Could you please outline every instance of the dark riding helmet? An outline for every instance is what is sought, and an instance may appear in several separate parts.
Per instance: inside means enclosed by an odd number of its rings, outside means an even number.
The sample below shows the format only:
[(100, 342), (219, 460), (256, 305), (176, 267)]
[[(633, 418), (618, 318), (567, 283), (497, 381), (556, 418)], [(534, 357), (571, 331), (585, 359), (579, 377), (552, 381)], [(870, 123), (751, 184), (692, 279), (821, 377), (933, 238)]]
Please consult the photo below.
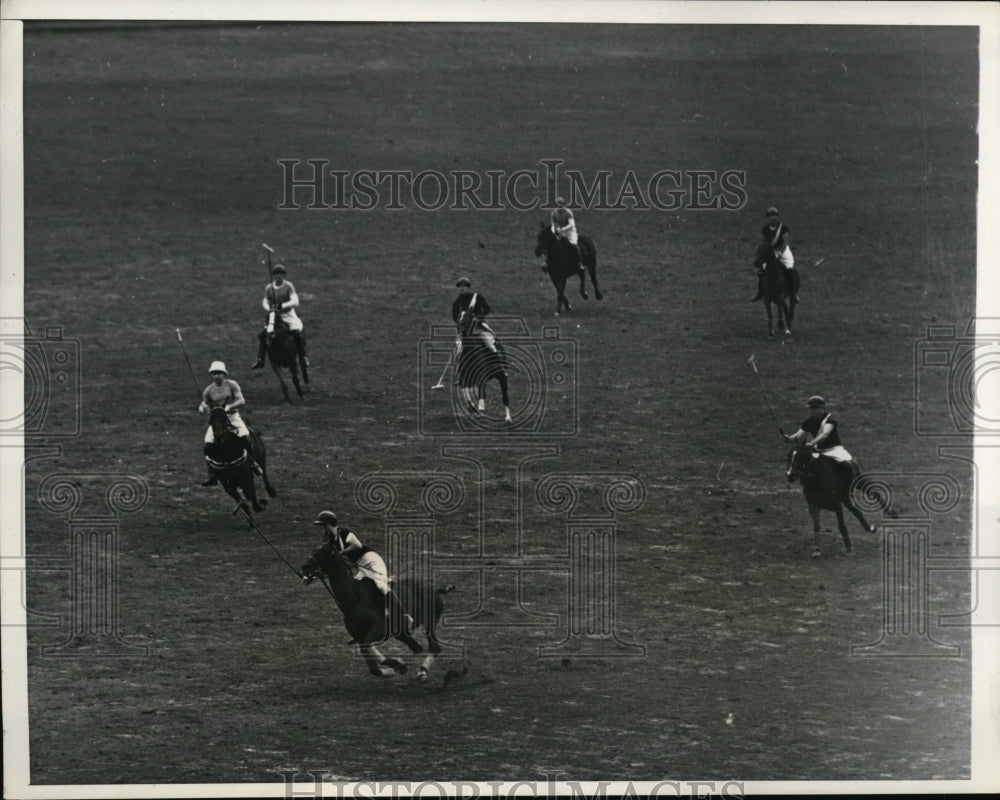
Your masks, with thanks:
[(455, 286), (458, 288), (464, 287), (471, 287), (471, 280), (467, 277), (462, 276), (456, 282)]
[(287, 270), (283, 264), (277, 264), (272, 268), (271, 273), (272, 275), (277, 274), (287, 274)]
[(327, 510), (322, 510), (313, 522), (314, 525), (322, 525), (326, 524), (337, 525), (337, 518), (334, 512)]
[(826, 403), (824, 397), (817, 395), (815, 395), (808, 398), (807, 403), (807, 407), (811, 409), (821, 408), (825, 408)]
[(767, 209), (766, 213), (766, 217), (772, 217), (772, 216), (776, 217), (780, 216), (777, 207), (772, 206)]

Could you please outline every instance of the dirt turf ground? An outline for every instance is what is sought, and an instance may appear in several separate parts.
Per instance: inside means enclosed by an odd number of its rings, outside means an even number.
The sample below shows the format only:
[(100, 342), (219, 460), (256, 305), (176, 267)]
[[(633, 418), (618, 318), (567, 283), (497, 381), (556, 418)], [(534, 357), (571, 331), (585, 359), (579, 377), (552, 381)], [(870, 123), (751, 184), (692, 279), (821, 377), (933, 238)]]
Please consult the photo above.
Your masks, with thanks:
[[(915, 472), (951, 475), (962, 496), (946, 511), (926, 513), (926, 557), (959, 566), (972, 547), (970, 465), (938, 454), (938, 443), (967, 443), (948, 416), (946, 378), (913, 356), (929, 325), (966, 326), (975, 313), (978, 39), (972, 28), (519, 25), (305, 24), (98, 27), (28, 24), (24, 38), (26, 318), (36, 335), (53, 325), (80, 342), (80, 432), (25, 468), (29, 610), (63, 620), (29, 628), (30, 771), (33, 784), (279, 782), (282, 770), (320, 769), (343, 779), (638, 780), (710, 776), (735, 780), (964, 779), (970, 774), (970, 631), (940, 623), (972, 605), (968, 570), (934, 569), (925, 588), (929, 626), (885, 657), (850, 654), (884, 637), (883, 537), (849, 523), (856, 553), (845, 556), (831, 515), (823, 515), (823, 558), (811, 559), (811, 524), (799, 489), (785, 486), (785, 451), (747, 358), (754, 354), (783, 429), (795, 430), (813, 393), (826, 395), (848, 447), (868, 470), (892, 473), (902, 509), (923, 514)], [(279, 496), (258, 519), (270, 540), (298, 566), (319, 542), (312, 515), (329, 507), (378, 550), (435, 474), (455, 476), (460, 495), (432, 516), (434, 579), (459, 586), (448, 598), (444, 630), (453, 658), (440, 660), (430, 681), (370, 678), (352, 651), (335, 608), (318, 584), (306, 588), (203, 478), (196, 393), (212, 359), (223, 359), (249, 399), (247, 419), (264, 435)], [(644, 185), (659, 170), (742, 173), (744, 201), (732, 210), (673, 209), (577, 208), (578, 227), (596, 241), (604, 301), (570, 296), (574, 311), (556, 319), (554, 294), (531, 251), (546, 210), (421, 208), (349, 210), (278, 208), (286, 199), (280, 160), (326, 159), (330, 169), (543, 173), (543, 158), (619, 189), (630, 171)], [(574, 360), (557, 386), (549, 366), (511, 379), (516, 409), (532, 388), (548, 399), (539, 433), (462, 433), (449, 405), (450, 391), (430, 392), (442, 365), (421, 362), (421, 341), (449, 322), (454, 280), (467, 273), (500, 316), (538, 338), (552, 325)], [(40, 501), (48, 475), (69, 474), (85, 489), (81, 517), (100, 513), (105, 472), (136, 477), (149, 495), (121, 517), (116, 554), (118, 634), (135, 651), (105, 659), (66, 627), (78, 601), (68, 572), (42, 568), (71, 555), (69, 513)], [(300, 293), (314, 371), (306, 400), (285, 404), (272, 372), (251, 372), (265, 273), (260, 242), (272, 244)], [(580, 514), (614, 549), (613, 639), (595, 633), (603, 658), (586, 658), (587, 635), (554, 652), (584, 599), (569, 572), (566, 511), (542, 496), (553, 472), (581, 486)], [(769, 204), (788, 222), (804, 288), (792, 335), (769, 340), (748, 265)], [(361, 481), (374, 473), (404, 475), (395, 517), (364, 498)], [(636, 502), (613, 504), (599, 487), (619, 475)], [(52, 435), (73, 422), (70, 412), (45, 419)], [(179, 327), (198, 378), (192, 381), (174, 331)], [(468, 570), (468, 559), (494, 554), (494, 569)], [(917, 412), (940, 434), (917, 433)], [(519, 195), (544, 201), (544, 183)]]

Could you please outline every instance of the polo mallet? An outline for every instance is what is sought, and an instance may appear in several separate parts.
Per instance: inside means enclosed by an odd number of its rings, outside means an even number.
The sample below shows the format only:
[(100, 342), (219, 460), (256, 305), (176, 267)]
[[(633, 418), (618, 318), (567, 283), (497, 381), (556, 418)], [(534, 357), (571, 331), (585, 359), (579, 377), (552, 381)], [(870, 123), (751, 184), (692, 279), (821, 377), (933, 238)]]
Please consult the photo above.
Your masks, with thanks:
[(756, 363), (755, 354), (751, 354), (747, 362), (751, 366), (759, 381), (765, 401), (775, 420), (780, 435), (784, 438), (785, 435), (782, 429), (776, 413), (771, 403)]
[(271, 255), (275, 252), (274, 249), (267, 244), (262, 242), (262, 247), (266, 250), (267, 254), (267, 262), (268, 282), (270, 283), (272, 279), (272, 266)]
[(202, 390), (196, 376), (188, 356), (179, 327), (176, 331), (177, 338), (180, 344), (184, 358), (194, 381), (199, 398), (202, 396)]
[[(438, 381), (430, 388), (435, 390), (444, 388), (444, 378), (447, 371), (451, 364), (452, 359), (454, 355), (454, 352), (449, 352), (449, 357)], [(457, 344), (456, 349), (457, 351)]]

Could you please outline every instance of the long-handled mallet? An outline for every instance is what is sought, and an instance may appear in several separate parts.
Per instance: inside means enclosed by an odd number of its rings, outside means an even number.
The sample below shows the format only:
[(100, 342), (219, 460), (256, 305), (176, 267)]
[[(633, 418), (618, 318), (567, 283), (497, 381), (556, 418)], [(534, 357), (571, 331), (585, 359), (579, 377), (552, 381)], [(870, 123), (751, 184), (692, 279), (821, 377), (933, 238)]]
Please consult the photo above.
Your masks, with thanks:
[(755, 354), (751, 354), (747, 362), (751, 366), (759, 381), (765, 401), (775, 420), (780, 435), (784, 438), (785, 435), (782, 429), (776, 413), (771, 403), (756, 363)]
[(268, 282), (272, 281), (272, 266), (271, 255), (275, 252), (274, 249), (267, 244), (262, 242), (262, 246), (267, 253), (267, 262)]
[(456, 350), (449, 353), (449, 357), (442, 372), (438, 382), (432, 385), (431, 389), (440, 389), (444, 388), (444, 378), (447, 371), (451, 364), (453, 358), (458, 349), (458, 345), (456, 345)]
[(202, 394), (202, 389), (198, 381), (185, 348), (185, 347), (179, 327), (176, 331), (177, 338), (180, 344), (186, 362), (195, 385), (198, 396), (201, 398)]

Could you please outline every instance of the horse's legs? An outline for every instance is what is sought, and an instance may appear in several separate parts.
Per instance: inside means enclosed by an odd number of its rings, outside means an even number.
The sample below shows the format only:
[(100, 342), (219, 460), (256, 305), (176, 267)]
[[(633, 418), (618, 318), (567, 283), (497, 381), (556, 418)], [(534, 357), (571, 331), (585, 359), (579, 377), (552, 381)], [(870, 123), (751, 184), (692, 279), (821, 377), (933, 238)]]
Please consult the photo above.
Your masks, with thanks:
[(297, 363), (293, 357), (289, 367), (293, 384), (299, 397), (303, 399), (304, 393), (300, 383)]
[(561, 278), (553, 280), (557, 293), (557, 306), (556, 315), (558, 316), (564, 308), (567, 312), (571, 310), (571, 306), (565, 294), (566, 278)]
[(509, 407), (510, 403), (509, 396), (509, 386), (506, 372), (502, 371), (497, 374), (497, 380), (501, 389), (502, 400), (505, 411), (505, 423), (511, 423), (512, 419)]
[(587, 264), (587, 269), (593, 286), (596, 299), (601, 301), (603, 298), (603, 294), (599, 288), (596, 276), (596, 261)]
[(395, 659), (386, 659), (376, 647), (370, 643), (364, 643), (360, 645), (360, 651), (371, 674), (377, 677), (390, 677), (397, 673), (397, 665), (404, 667), (400, 671), (405, 672), (405, 665), (403, 665)]
[(851, 553), (853, 549), (848, 532), (845, 521), (842, 507), (838, 505), (835, 511), (837, 520), (838, 528), (841, 534), (844, 544), (846, 552)]
[(246, 473), (241, 476), (240, 485), (244, 495), (251, 503), (254, 511), (259, 512), (263, 511), (265, 502), (258, 499), (256, 489), (254, 476), (248, 465), (244, 464), (240, 469), (244, 469)]
[(580, 294), (585, 300), (588, 299), (588, 294), (586, 288), (586, 270), (581, 270), (579, 274), (580, 286)]
[(856, 517), (865, 531), (869, 533), (872, 533), (876, 532), (877, 528), (869, 523), (861, 512), (848, 497), (843, 500), (843, 505)]
[(764, 303), (767, 315), (769, 337), (773, 337), (774, 333), (773, 324), (773, 314), (771, 305), (771, 301), (765, 294)]
[(280, 371), (280, 367), (271, 359), (272, 368), (280, 383), (284, 398), (286, 402), (291, 403), (291, 400), (287, 385)]
[(822, 554), (819, 546), (820, 530), (819, 507), (809, 503), (809, 511), (813, 525), (813, 546), (812, 557), (817, 558)]

